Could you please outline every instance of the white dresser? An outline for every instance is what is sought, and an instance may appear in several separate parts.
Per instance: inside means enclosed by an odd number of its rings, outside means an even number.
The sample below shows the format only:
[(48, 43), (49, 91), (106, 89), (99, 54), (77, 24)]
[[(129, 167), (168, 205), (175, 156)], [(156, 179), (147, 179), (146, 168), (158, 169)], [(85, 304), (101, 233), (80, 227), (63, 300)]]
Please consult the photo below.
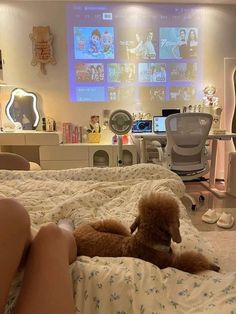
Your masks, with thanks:
[[(18, 132), (0, 132), (0, 147), (1, 151), (13, 152), (21, 155), (31, 161), (39, 163), (42, 169), (63, 169), (94, 166), (102, 167), (111, 166), (117, 166), (118, 150), (118, 146), (116, 145), (101, 143), (89, 143), (67, 144), (62, 143), (62, 132), (23, 131), (20, 131)], [(124, 165), (137, 164), (137, 154), (136, 145), (133, 143), (123, 145), (123, 155)]]
[[(90, 167), (95, 166), (102, 167), (115, 166), (117, 165), (118, 149), (118, 145), (106, 144), (78, 143), (80, 144), (63, 144), (56, 146), (40, 146), (39, 150), (40, 154), (40, 164), (43, 169), (62, 169), (82, 167)], [(124, 144), (123, 147), (123, 156), (124, 164), (126, 165), (137, 164), (137, 153), (135, 144)]]

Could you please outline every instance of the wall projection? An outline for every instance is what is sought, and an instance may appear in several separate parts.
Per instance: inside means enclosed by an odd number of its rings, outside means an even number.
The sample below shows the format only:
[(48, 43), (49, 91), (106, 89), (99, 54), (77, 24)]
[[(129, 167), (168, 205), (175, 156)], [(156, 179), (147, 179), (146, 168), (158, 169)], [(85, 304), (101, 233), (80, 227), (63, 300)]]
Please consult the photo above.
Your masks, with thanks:
[(202, 70), (202, 47), (201, 15), (200, 7), (195, 5), (133, 4), (124, 4), (75, 3), (67, 5), (69, 80), (70, 100), (79, 103), (135, 103), (162, 104), (166, 102), (185, 103), (195, 103), (202, 95), (201, 88)]

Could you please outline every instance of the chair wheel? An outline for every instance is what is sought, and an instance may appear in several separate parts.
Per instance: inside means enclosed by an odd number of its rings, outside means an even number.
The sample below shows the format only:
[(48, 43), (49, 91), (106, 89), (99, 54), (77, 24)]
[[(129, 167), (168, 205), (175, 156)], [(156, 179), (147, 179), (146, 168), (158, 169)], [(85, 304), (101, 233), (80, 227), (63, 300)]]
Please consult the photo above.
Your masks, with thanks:
[(196, 209), (196, 204), (193, 204), (191, 208), (193, 211)]
[(205, 197), (202, 195), (200, 195), (199, 198), (199, 202), (204, 202), (205, 201)]

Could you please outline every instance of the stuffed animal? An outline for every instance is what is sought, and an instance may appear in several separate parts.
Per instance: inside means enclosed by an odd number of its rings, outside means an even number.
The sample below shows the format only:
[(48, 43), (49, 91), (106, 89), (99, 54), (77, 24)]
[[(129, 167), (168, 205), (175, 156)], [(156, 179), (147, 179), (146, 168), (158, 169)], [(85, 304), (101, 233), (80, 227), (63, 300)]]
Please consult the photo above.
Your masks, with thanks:
[[(191, 273), (197, 273), (206, 270), (210, 270), (219, 271), (220, 268), (216, 265), (209, 262), (205, 256), (196, 252), (187, 252), (180, 254), (175, 254), (171, 247), (171, 240), (179, 244), (182, 241), (179, 229), (180, 224), (179, 219), (179, 208), (177, 200), (166, 193), (151, 193), (143, 196), (139, 202), (139, 214), (135, 220), (131, 227), (131, 232), (119, 222), (110, 219), (82, 225), (78, 226), (74, 233), (77, 245), (77, 251), (78, 255), (85, 255), (91, 257), (97, 256), (106, 257), (122, 257), (122, 256), (139, 258), (152, 263), (160, 268), (173, 267)], [(133, 232), (137, 229), (137, 232)]]
[(49, 63), (53, 64), (57, 64), (56, 63), (53, 53), (52, 40), (53, 42), (53, 36), (50, 32), (50, 27), (48, 26), (34, 26), (33, 28), (33, 32), (29, 35), (31, 40), (32, 40), (32, 47), (33, 57), (31, 63), (34, 66), (40, 63), (40, 68), (43, 74), (46, 74), (45, 64)]

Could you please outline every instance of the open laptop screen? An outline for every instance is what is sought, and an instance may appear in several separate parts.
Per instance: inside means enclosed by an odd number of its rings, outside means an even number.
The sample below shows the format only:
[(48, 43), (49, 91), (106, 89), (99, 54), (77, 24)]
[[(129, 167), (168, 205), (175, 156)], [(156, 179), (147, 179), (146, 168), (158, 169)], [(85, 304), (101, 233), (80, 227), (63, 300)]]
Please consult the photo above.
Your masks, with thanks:
[(134, 133), (151, 133), (152, 131), (152, 120), (136, 120), (133, 122), (132, 131)]
[(172, 114), (179, 113), (182, 111), (178, 108), (174, 108), (172, 109), (162, 109), (162, 116), (165, 116), (166, 117)]
[(166, 118), (167, 117), (161, 116), (154, 116), (153, 119), (153, 132), (166, 132), (165, 122)]

